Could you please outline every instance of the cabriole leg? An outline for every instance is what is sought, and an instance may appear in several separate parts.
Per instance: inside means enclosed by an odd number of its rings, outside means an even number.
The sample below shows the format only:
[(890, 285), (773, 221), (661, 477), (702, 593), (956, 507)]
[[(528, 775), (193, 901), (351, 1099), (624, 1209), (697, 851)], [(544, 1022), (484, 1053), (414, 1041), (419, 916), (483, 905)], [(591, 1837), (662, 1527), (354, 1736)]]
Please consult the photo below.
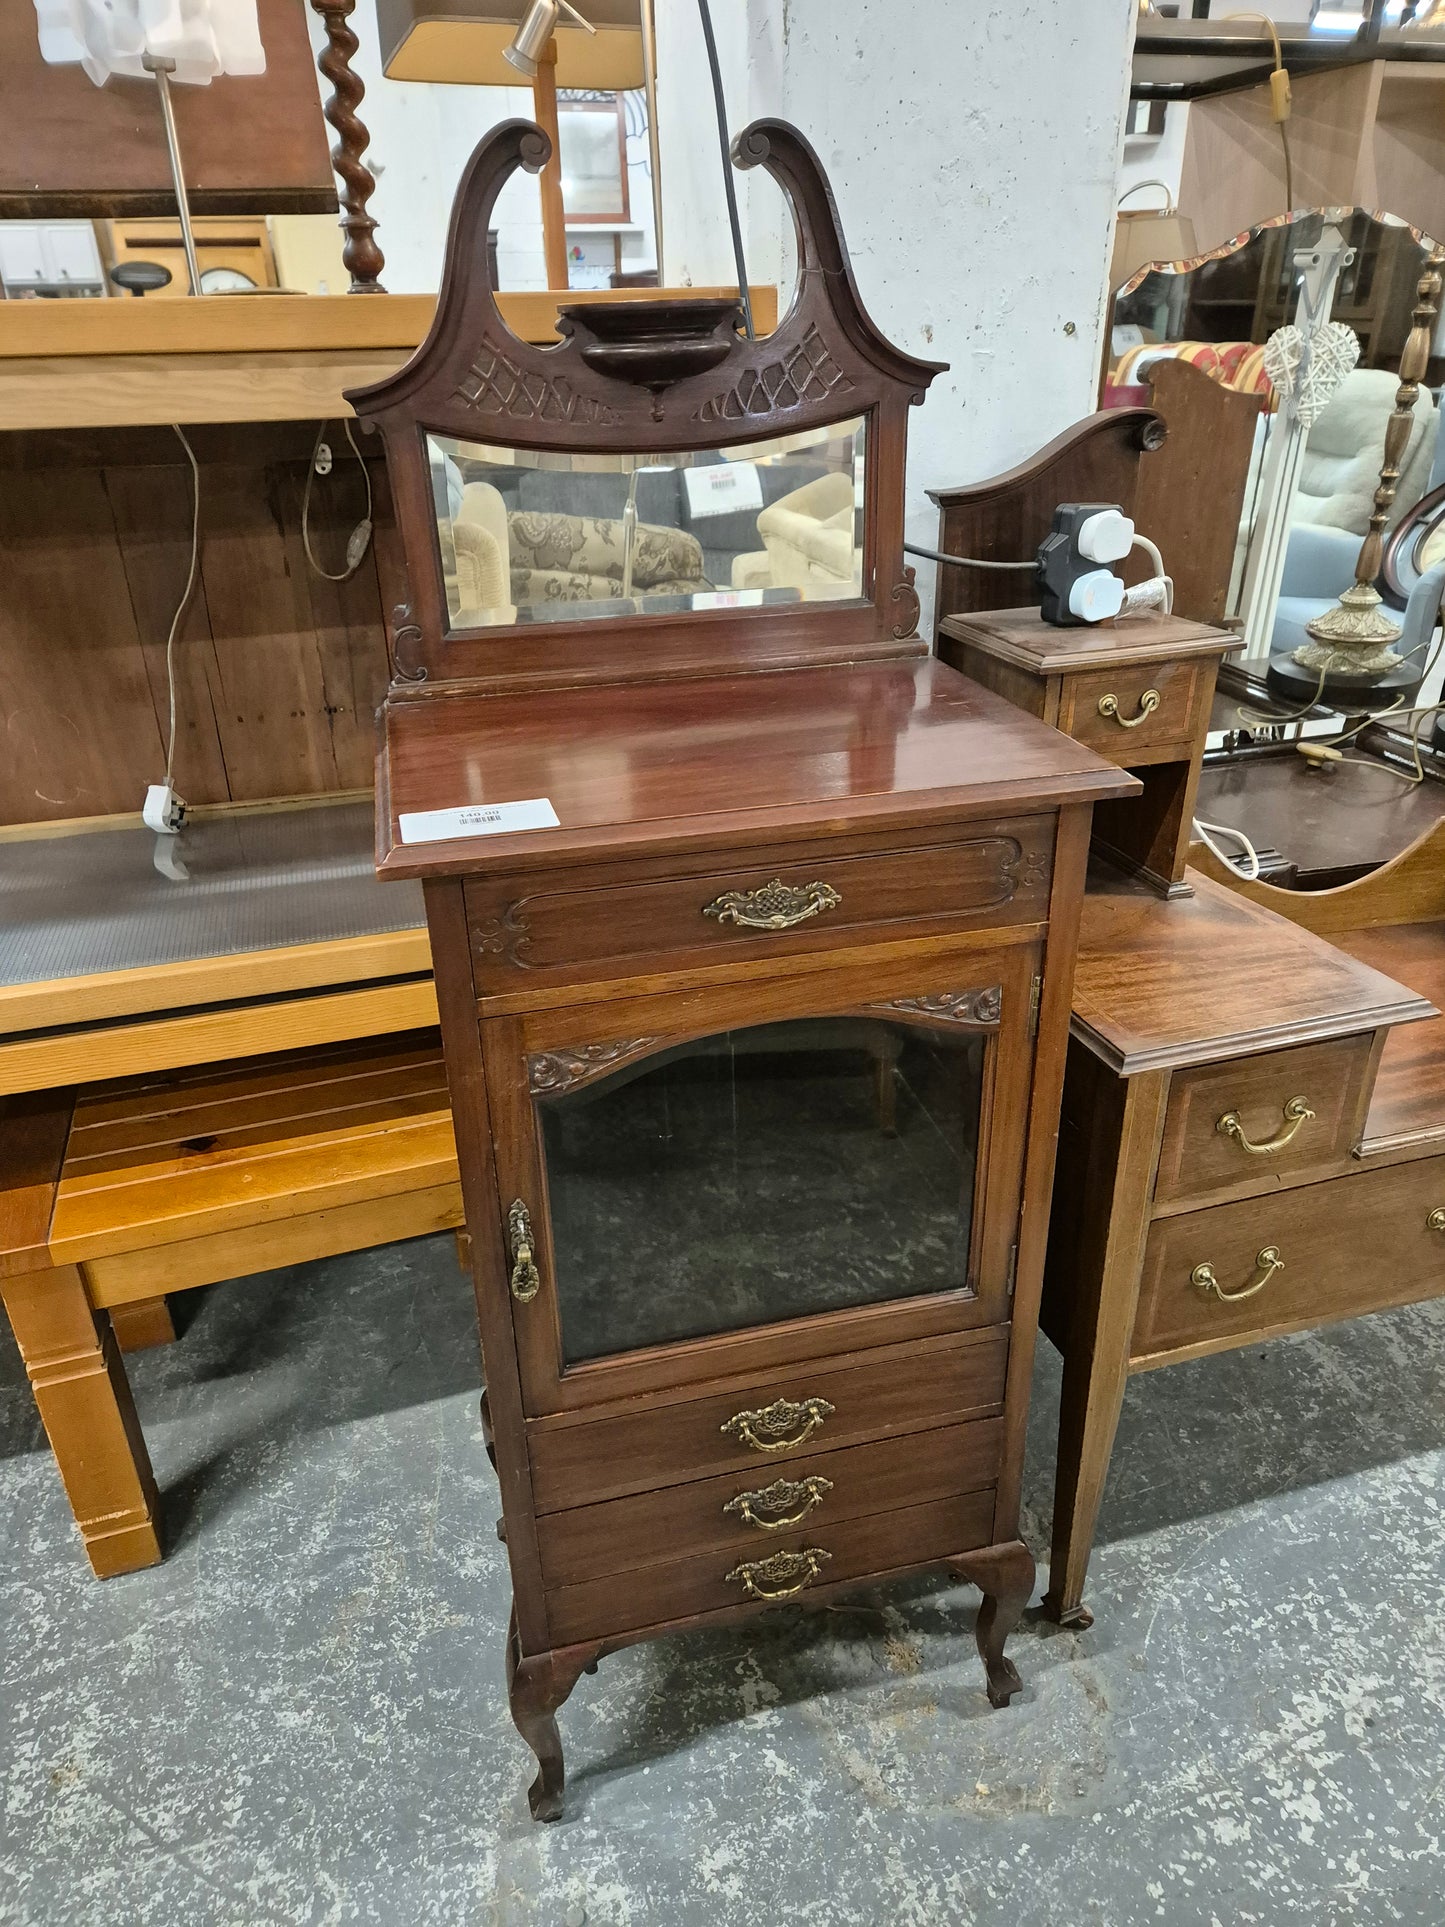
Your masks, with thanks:
[(536, 1756), (540, 1772), (527, 1793), (533, 1819), (552, 1822), (562, 1815), (565, 1777), (563, 1755), (555, 1713), (568, 1697), (583, 1669), (594, 1671), (598, 1648), (572, 1648), (565, 1654), (546, 1654), (531, 1658), (521, 1656), (514, 1612), (509, 1622), (507, 1652), (507, 1680), (511, 1715), (518, 1731)]
[(950, 1562), (953, 1571), (980, 1588), (984, 1595), (976, 1623), (976, 1642), (986, 1670), (988, 1696), (993, 1707), (1005, 1707), (1022, 1682), (1015, 1666), (1004, 1654), (1004, 1645), (1018, 1622), (1032, 1594), (1035, 1580), (1035, 1562), (1027, 1546), (1019, 1540), (984, 1549)]

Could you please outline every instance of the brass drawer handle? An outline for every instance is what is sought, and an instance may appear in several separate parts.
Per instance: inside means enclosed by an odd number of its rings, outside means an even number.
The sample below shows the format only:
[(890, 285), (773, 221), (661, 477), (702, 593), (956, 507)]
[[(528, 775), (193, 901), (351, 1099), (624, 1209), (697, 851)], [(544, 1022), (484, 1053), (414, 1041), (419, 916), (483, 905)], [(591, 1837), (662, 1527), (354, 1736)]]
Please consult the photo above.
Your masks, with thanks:
[(1273, 1137), (1256, 1144), (1246, 1136), (1238, 1110), (1229, 1110), (1216, 1121), (1216, 1132), (1232, 1139), (1248, 1154), (1264, 1156), (1276, 1153), (1288, 1146), (1306, 1121), (1315, 1118), (1316, 1114), (1303, 1095), (1290, 1097), (1283, 1107), (1283, 1123)]
[(1140, 695), (1138, 712), (1133, 718), (1127, 718), (1120, 713), (1118, 696), (1112, 692), (1102, 695), (1098, 700), (1097, 708), (1100, 716), (1114, 720), (1121, 728), (1130, 729), (1138, 727), (1160, 706), (1162, 699), (1158, 689), (1150, 687)]
[(1278, 1247), (1271, 1245), (1263, 1248), (1257, 1253), (1255, 1274), (1246, 1286), (1227, 1292), (1220, 1284), (1212, 1266), (1206, 1262), (1196, 1265), (1191, 1273), (1191, 1283), (1207, 1293), (1211, 1293), (1222, 1303), (1235, 1303), (1251, 1298), (1264, 1289), (1276, 1273), (1285, 1267)]
[(514, 1262), (510, 1276), (511, 1293), (519, 1302), (528, 1303), (535, 1297), (540, 1287), (540, 1274), (533, 1256), (533, 1234), (527, 1207), (521, 1199), (515, 1199), (509, 1208), (508, 1223), (510, 1250)]
[(801, 1480), (780, 1479), (765, 1488), (739, 1493), (722, 1506), (724, 1514), (737, 1513), (744, 1521), (764, 1531), (777, 1531), (800, 1524), (833, 1488), (833, 1481), (818, 1475), (811, 1475)]
[(754, 890), (725, 892), (703, 908), (702, 914), (718, 921), (754, 929), (779, 930), (789, 928), (838, 906), (842, 901), (840, 893), (824, 882), (814, 881), (804, 885), (789, 885), (777, 878)]
[(1427, 1229), (1436, 1232), (1445, 1232), (1445, 1207), (1439, 1207), (1429, 1213), (1427, 1219)]
[(732, 1435), (740, 1442), (760, 1452), (774, 1453), (793, 1449), (803, 1444), (836, 1410), (825, 1398), (809, 1397), (799, 1403), (781, 1397), (765, 1409), (740, 1411), (719, 1427), (722, 1433)]
[(823, 1548), (809, 1547), (798, 1551), (780, 1551), (764, 1559), (740, 1563), (724, 1576), (726, 1580), (740, 1582), (750, 1597), (764, 1601), (778, 1601), (798, 1594), (819, 1577), (822, 1565), (833, 1556)]

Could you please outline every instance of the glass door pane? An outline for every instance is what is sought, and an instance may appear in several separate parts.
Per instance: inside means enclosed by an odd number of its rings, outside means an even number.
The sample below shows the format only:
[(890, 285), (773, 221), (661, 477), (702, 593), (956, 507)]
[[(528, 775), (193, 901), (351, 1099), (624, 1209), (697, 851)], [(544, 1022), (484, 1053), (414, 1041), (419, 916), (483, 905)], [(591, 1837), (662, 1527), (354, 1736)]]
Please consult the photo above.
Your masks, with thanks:
[(987, 1038), (960, 1025), (944, 1030), (861, 1016), (797, 1020), (719, 1034), (649, 1056), (581, 1089), (537, 1098), (548, 1183), (556, 1289), (566, 1363), (844, 1308), (963, 1288), (969, 1281), (975, 1174)]

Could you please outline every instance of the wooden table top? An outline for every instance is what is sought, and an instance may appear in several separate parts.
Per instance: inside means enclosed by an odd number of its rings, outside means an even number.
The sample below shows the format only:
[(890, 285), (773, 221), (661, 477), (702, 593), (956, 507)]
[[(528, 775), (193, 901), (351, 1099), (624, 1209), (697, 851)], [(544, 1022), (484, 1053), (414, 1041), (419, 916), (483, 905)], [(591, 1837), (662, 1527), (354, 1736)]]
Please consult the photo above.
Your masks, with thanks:
[(940, 623), (941, 632), (958, 640), (984, 640), (991, 653), (1038, 677), (1112, 667), (1122, 662), (1201, 656), (1221, 657), (1244, 646), (1236, 635), (1192, 619), (1149, 613), (1128, 616), (1115, 623), (1060, 627), (1046, 623), (1036, 606), (946, 616)]
[(1073, 1000), (1074, 1034), (1119, 1075), (1211, 1062), (1390, 1024), (1408, 1024), (1438, 1016), (1429, 998), (1353, 954), (1191, 870), (1187, 874), (1195, 896), (1166, 902), (1139, 883), (1096, 867), (1085, 900)]
[[(490, 695), (442, 693), (387, 703), (378, 780), (378, 864), (384, 875), (420, 876), (560, 863), (588, 854), (661, 854), (986, 817), (1136, 793), (1136, 779), (932, 658), (913, 657), (844, 667)], [(560, 827), (403, 845), (399, 815), (541, 798), (551, 801)]]

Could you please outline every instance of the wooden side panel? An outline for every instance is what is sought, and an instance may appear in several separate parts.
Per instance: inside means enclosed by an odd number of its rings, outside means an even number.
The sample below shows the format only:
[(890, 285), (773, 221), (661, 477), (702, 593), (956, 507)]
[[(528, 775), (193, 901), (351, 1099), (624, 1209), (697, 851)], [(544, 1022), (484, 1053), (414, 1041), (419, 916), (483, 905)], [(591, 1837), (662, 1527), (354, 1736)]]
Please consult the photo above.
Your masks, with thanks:
[[(12, 436), (0, 441), (0, 545), (7, 558), (7, 593), (0, 607), (0, 695), (12, 753), (0, 760), (0, 821), (19, 823), (137, 810), (146, 785), (163, 773), (167, 709), (164, 643), (188, 574), (192, 477), (182, 449), (165, 429)], [(369, 553), (349, 584), (327, 583), (306, 562), (300, 531), (301, 498), (314, 430), (290, 426), (189, 430), (201, 467), (201, 558), (197, 587), (177, 639), (177, 788), (193, 804), (332, 792), (370, 787), (375, 707), (384, 693), (388, 667), (375, 565)], [(327, 570), (341, 570), (348, 534), (365, 512), (365, 485), (338, 432), (333, 473), (313, 486), (312, 549)]]

